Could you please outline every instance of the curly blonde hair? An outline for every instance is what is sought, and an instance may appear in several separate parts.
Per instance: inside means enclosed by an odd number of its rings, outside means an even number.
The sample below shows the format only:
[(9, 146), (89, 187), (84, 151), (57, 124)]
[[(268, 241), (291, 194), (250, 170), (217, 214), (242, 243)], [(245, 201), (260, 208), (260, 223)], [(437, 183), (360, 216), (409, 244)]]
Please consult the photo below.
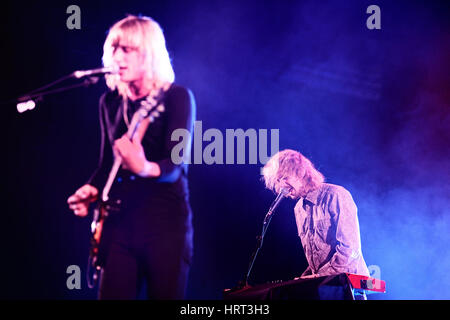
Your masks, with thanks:
[(302, 181), (303, 189), (300, 193), (305, 194), (310, 191), (317, 189), (325, 180), (324, 176), (315, 168), (311, 161), (304, 156), (300, 152), (293, 150), (287, 149), (277, 153), (271, 157), (262, 170), (263, 178), (266, 188), (278, 193), (282, 187), (282, 180), (287, 177), (291, 176)]

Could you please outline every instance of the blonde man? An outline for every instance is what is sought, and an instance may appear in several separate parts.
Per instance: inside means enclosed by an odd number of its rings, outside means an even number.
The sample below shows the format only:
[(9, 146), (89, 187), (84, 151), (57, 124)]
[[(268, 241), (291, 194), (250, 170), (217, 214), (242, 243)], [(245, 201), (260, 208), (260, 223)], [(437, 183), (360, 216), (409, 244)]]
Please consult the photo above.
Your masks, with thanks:
[[(119, 73), (106, 76), (109, 89), (100, 99), (100, 123), (102, 131), (101, 154), (98, 168), (89, 181), (75, 192), (68, 200), (69, 206), (77, 216), (87, 216), (89, 204), (97, 199), (100, 191), (104, 186), (115, 155), (121, 156), (123, 165), (114, 182), (109, 198), (121, 200), (120, 212), (109, 216), (103, 232), (108, 228), (110, 243), (101, 278), (99, 292), (99, 299), (136, 299), (142, 283), (146, 283), (148, 299), (180, 299), (184, 297), (193, 248), (193, 238), (192, 216), (188, 197), (187, 164), (175, 165), (171, 159), (171, 151), (176, 142), (171, 141), (171, 135), (174, 130), (182, 128), (192, 133), (195, 116), (195, 102), (189, 90), (174, 83), (174, 74), (166, 47), (163, 33), (158, 23), (148, 17), (130, 15), (114, 24), (110, 29), (104, 44), (103, 63), (105, 67), (114, 67)], [(144, 131), (138, 131), (132, 142), (126, 135), (133, 114), (147, 99), (160, 89), (164, 91), (163, 102), (165, 109)]]
[(357, 209), (350, 193), (343, 187), (324, 182), (324, 177), (305, 156), (295, 150), (283, 150), (274, 155), (263, 168), (263, 174), (266, 187), (278, 193), (283, 189), (287, 190), (287, 196), (298, 200), (294, 210), (298, 232), (309, 265), (300, 278), (306, 278), (346, 273), (351, 273), (370, 276), (361, 251), (361, 247)]

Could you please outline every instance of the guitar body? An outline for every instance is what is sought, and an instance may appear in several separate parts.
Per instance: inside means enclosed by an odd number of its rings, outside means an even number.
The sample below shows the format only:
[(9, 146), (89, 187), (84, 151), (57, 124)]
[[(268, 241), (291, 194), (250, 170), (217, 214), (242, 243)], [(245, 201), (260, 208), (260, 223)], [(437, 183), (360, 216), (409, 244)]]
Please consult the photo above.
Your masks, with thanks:
[(112, 201), (104, 202), (99, 200), (96, 207), (94, 210), (94, 217), (91, 226), (91, 235), (90, 244), (91, 246), (89, 256), (89, 268), (92, 268), (88, 272), (88, 287), (93, 288), (98, 280), (101, 269), (105, 266), (108, 252), (109, 252), (110, 236), (110, 228), (108, 228), (108, 217), (112, 214), (120, 214), (114, 211), (120, 211), (119, 207), (120, 205), (120, 200), (117, 200), (113, 205), (109, 204)]
[[(109, 193), (112, 187), (113, 183), (122, 164), (122, 159), (116, 156), (105, 186), (102, 191), (100, 199), (94, 211), (93, 220), (91, 224), (91, 246), (88, 264), (88, 284), (89, 288), (93, 288), (97, 283), (100, 273), (106, 262), (107, 255), (109, 251), (110, 239), (111, 235), (108, 226), (108, 217), (112, 214), (119, 214), (114, 211), (120, 211), (120, 200), (109, 199)], [(168, 85), (165, 88), (160, 90), (156, 95), (151, 95), (141, 102), (141, 106), (134, 114), (131, 122), (128, 128), (127, 135), (131, 141), (136, 135), (141, 141), (146, 131), (148, 126), (164, 111), (164, 107), (161, 103), (164, 92), (168, 89)]]

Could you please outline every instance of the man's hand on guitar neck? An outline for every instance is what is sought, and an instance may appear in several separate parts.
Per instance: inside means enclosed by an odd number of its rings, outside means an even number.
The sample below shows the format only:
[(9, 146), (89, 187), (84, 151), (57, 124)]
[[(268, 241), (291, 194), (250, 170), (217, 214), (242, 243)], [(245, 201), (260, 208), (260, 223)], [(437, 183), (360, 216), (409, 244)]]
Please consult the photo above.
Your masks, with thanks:
[(98, 191), (96, 187), (86, 184), (80, 188), (72, 195), (67, 199), (67, 203), (69, 204), (69, 208), (74, 211), (74, 214), (81, 217), (85, 217), (88, 213), (89, 205), (92, 202), (96, 201), (98, 197)]

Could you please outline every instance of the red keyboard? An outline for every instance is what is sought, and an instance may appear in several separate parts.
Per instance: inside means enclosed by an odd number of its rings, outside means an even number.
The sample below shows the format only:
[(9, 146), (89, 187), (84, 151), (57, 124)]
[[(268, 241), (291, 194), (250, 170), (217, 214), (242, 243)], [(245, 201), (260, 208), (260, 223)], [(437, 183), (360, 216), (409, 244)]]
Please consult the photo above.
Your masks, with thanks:
[(353, 289), (366, 292), (366, 294), (378, 292), (381, 293), (385, 293), (386, 291), (386, 286), (385, 281), (379, 279), (373, 278), (366, 276), (354, 274), (352, 274), (346, 273), (347, 277)]

